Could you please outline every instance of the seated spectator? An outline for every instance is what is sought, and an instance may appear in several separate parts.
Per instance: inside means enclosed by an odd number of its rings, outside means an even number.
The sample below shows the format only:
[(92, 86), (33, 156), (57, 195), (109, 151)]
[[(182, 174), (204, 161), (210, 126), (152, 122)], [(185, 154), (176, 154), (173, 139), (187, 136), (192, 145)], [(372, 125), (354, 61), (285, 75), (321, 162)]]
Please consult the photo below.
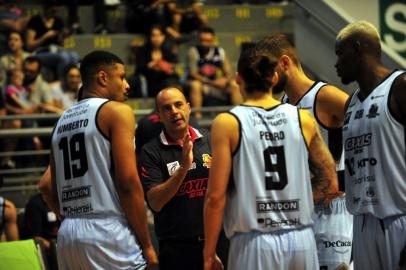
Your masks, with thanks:
[(57, 218), (56, 214), (52, 212), (42, 197), (40, 193), (39, 193), (30, 198), (30, 199), (26, 206), (25, 211), (25, 225), (27, 236), (28, 238), (32, 238), (42, 243), (45, 249), (48, 262), (52, 265), (51, 269), (55, 269), (56, 262), (55, 251), (55, 246), (57, 235), (58, 230), (60, 226), (60, 222)]
[[(214, 45), (215, 39), (215, 33), (213, 29), (209, 27), (204, 27), (199, 30), (199, 44), (190, 48), (188, 55), (187, 67), (188, 71), (188, 84), (190, 88), (190, 100), (192, 108), (200, 108), (203, 104), (208, 105), (227, 105), (232, 104), (234, 105), (242, 103), (242, 98), (238, 86), (232, 76), (232, 70), (223, 48)], [(201, 112), (195, 112), (195, 118), (201, 119)]]
[(27, 16), (22, 16), (22, 10), (17, 7), (15, 3), (17, 1), (10, 0), (6, 1), (0, 0), (0, 55), (7, 53), (7, 45), (8, 33), (11, 31), (16, 31), (20, 32), (25, 31), (26, 27), (29, 17)]
[(63, 48), (62, 44), (64, 36), (64, 24), (62, 19), (56, 15), (58, 9), (56, 0), (44, 0), (43, 7), (43, 13), (32, 17), (29, 22), (27, 28), (26, 41), (28, 49), (35, 52), (36, 56), (40, 59), (43, 65), (58, 72), (56, 74), (58, 79), (63, 78), (63, 73), (67, 66), (77, 64), (79, 59), (78, 54), (72, 51), (68, 51)]
[(10, 84), (6, 87), (6, 107), (10, 114), (26, 114), (33, 113), (37, 109), (30, 103), (30, 94), (25, 88), (23, 84), (24, 78), (24, 73), (20, 70), (15, 70), (12, 75), (10, 80)]
[(8, 48), (9, 52), (0, 57), (0, 85), (4, 90), (7, 85), (9, 81), (10, 76), (14, 70), (18, 70), (18, 69), (22, 70), (23, 66), (23, 62), (25, 58), (26, 58), (31, 54), (23, 50), (24, 41), (20, 32), (12, 31), (8, 37)]
[(148, 90), (148, 97), (155, 97), (160, 90), (168, 86), (173, 86), (179, 84), (178, 76), (175, 71), (175, 65), (177, 62), (177, 56), (175, 52), (166, 41), (165, 33), (163, 31), (162, 27), (156, 25), (151, 28), (149, 37), (146, 44), (140, 48), (138, 53), (136, 55), (136, 74), (145, 76)]
[(204, 1), (200, 0), (182, 0), (180, 1), (170, 1), (166, 5), (166, 20), (167, 26), (166, 30), (171, 37), (177, 41), (184, 41), (183, 34), (188, 34), (193, 32), (207, 25), (208, 20), (202, 9)]
[[(23, 84), (24, 78), (24, 73), (20, 70), (15, 70), (11, 77), (11, 81), (6, 90), (5, 107), (7, 111), (7, 114), (30, 114), (39, 111), (39, 107), (32, 104), (30, 99), (31, 93), (25, 89)], [(10, 128), (17, 129), (23, 127), (34, 127), (34, 122), (30, 120), (25, 120), (15, 119), (5, 121), (5, 127)], [(16, 150), (18, 144), (19, 138), (8, 138), (4, 139), (4, 143), (3, 150), (6, 152), (11, 152)], [(3, 168), (10, 168), (10, 169), (15, 167), (15, 161), (11, 159), (11, 155), (2, 157), (1, 166)], [(34, 148), (40, 148), (38, 145), (39, 141), (38, 137), (34, 137), (33, 142), (36, 147)]]
[(51, 85), (51, 91), (53, 95), (55, 106), (63, 110), (65, 110), (74, 104), (77, 100), (78, 91), (81, 84), (81, 80), (80, 71), (77, 66), (71, 66), (67, 68), (65, 73), (65, 77), (60, 81)]
[(164, 24), (164, 19), (163, 10), (164, 4), (171, 0), (128, 0), (127, 3), (126, 23), (127, 31), (130, 33), (139, 33), (143, 34), (148, 35), (149, 31), (152, 26), (157, 24), (162, 25)]
[[(12, 241), (19, 240), (19, 234), (17, 224), (17, 212), (14, 204), (10, 201), (0, 196), (0, 241), (4, 240), (8, 241)], [(3, 179), (0, 179), (1, 183)]]
[(0, 29), (4, 31), (16, 31), (20, 32), (24, 31), (26, 26), (29, 19), (28, 15), (23, 17), (21, 9), (17, 7), (15, 3), (12, 2), (14, 1), (7, 1), (7, 3), (4, 3), (4, 1), (0, 1)]
[(32, 104), (39, 107), (46, 112), (60, 112), (60, 109), (56, 107), (49, 85), (42, 77), (41, 72), (41, 63), (40, 59), (35, 56), (30, 56), (24, 60), (23, 66), (24, 78), (24, 86), (30, 93), (29, 97)]

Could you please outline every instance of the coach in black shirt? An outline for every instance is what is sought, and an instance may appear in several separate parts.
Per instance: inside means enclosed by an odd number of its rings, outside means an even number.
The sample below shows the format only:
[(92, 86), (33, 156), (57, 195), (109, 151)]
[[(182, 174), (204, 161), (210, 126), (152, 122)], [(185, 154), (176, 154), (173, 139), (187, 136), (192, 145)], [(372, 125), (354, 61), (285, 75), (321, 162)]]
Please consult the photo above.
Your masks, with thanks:
[(203, 203), (206, 190), (211, 158), (209, 139), (207, 133), (189, 126), (190, 106), (182, 92), (175, 88), (166, 88), (159, 92), (156, 99), (157, 111), (164, 128), (160, 135), (149, 142), (142, 148), (140, 166), (141, 164), (141, 177), (148, 204), (154, 212), (155, 229), (159, 242), (159, 258), (161, 270), (184, 269), (203, 269), (203, 258), (202, 253), (204, 237), (203, 232)]

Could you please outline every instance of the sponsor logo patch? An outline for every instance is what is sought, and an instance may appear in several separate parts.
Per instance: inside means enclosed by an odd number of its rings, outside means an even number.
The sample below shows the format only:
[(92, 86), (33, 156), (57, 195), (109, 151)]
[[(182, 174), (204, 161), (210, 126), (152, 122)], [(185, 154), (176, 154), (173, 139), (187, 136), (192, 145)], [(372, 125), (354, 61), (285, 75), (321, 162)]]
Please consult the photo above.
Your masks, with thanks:
[(63, 190), (62, 193), (62, 202), (65, 202), (80, 199), (88, 197), (91, 197), (91, 186), (81, 186), (83, 187), (73, 188), (75, 189)]
[(288, 200), (284, 201), (257, 201), (257, 213), (278, 212), (285, 212), (298, 211), (299, 209), (299, 200)]
[(210, 168), (211, 167), (211, 163), (212, 157), (208, 154), (204, 153), (206, 154), (202, 154), (203, 166), (207, 168)]
[(167, 166), (168, 172), (171, 177), (180, 166), (178, 161), (173, 161), (175, 162), (168, 163)]

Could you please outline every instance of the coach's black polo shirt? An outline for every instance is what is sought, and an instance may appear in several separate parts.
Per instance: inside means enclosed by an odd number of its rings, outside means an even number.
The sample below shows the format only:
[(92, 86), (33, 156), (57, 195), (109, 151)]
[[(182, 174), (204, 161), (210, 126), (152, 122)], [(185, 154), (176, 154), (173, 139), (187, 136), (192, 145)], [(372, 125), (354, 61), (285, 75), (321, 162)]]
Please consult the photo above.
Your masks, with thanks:
[[(169, 239), (194, 237), (203, 235), (203, 210), (204, 198), (207, 187), (207, 183), (211, 161), (211, 152), (208, 133), (202, 130), (198, 130), (189, 126), (189, 131), (193, 144), (193, 153), (194, 157), (192, 165), (187, 174), (183, 182), (175, 196), (163, 207), (159, 213), (154, 213), (155, 229), (157, 235), (159, 239)], [(160, 135), (149, 142), (142, 148), (141, 157), (141, 177), (145, 195), (149, 189), (162, 183), (171, 177), (176, 169), (180, 166), (182, 157), (182, 147), (170, 140), (163, 130)]]

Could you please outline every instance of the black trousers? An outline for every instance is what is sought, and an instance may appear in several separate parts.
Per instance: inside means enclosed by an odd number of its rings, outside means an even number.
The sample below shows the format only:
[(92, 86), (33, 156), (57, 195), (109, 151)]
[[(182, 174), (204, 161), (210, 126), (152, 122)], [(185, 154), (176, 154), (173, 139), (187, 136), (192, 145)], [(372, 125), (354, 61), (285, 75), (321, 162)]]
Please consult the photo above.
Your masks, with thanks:
[[(160, 270), (201, 270), (204, 268), (203, 253), (204, 242), (203, 237), (192, 237), (194, 238), (181, 239), (159, 240), (159, 262)], [(222, 230), (219, 236), (216, 251), (224, 266), (227, 270), (227, 265), (229, 245), (229, 241), (226, 237), (223, 230)]]
[(159, 241), (159, 264), (160, 270), (203, 270), (204, 263), (203, 260), (203, 251), (204, 241), (199, 241), (197, 237), (194, 239), (185, 239), (163, 240)]

